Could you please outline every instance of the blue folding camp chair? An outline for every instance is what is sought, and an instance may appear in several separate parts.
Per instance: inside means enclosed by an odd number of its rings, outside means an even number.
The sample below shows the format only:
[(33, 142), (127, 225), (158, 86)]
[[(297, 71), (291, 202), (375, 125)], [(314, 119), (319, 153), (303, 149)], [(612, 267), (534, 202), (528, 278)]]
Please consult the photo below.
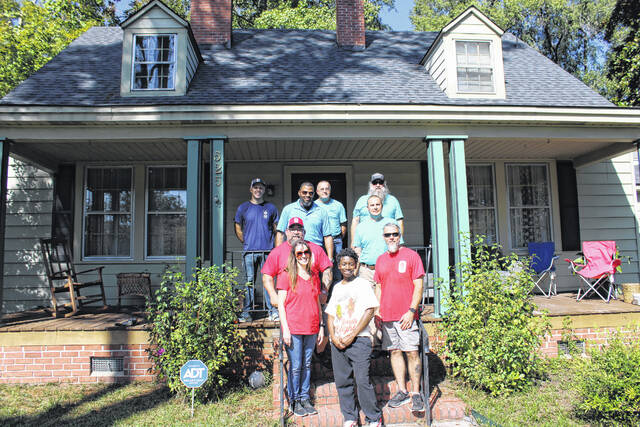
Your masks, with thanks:
[[(548, 299), (553, 295), (557, 295), (557, 288), (555, 266), (555, 260), (559, 258), (555, 253), (555, 247), (554, 242), (528, 242), (528, 249), (531, 260), (530, 269), (537, 275), (535, 285)], [(548, 290), (543, 289), (543, 285), (547, 278), (549, 283)]]

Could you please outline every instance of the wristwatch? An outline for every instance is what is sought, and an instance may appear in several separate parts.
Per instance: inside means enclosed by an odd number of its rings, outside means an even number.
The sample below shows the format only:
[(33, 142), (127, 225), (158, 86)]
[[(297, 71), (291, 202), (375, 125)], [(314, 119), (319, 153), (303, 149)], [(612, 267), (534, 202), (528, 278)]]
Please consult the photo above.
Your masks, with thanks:
[(412, 307), (408, 310), (415, 314), (416, 313), (416, 309)]

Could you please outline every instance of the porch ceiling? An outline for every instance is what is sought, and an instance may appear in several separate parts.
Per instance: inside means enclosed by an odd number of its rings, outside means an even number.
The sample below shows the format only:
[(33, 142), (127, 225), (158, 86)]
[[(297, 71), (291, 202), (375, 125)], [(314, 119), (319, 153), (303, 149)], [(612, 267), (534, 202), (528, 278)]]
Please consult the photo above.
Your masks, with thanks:
[[(231, 139), (225, 147), (227, 161), (314, 161), (359, 160), (426, 160), (426, 145), (423, 140), (415, 138), (397, 139), (380, 139), (279, 140)], [(82, 162), (187, 161), (186, 143), (182, 140), (166, 140), (162, 141), (116, 141), (64, 142), (35, 142), (15, 143), (11, 150), (17, 155), (53, 169), (57, 164)], [(588, 141), (565, 139), (523, 139), (471, 138), (465, 146), (467, 160), (516, 159), (551, 159), (574, 160), (596, 155), (619, 147), (609, 141)], [(628, 152), (633, 148), (632, 144), (628, 144)]]

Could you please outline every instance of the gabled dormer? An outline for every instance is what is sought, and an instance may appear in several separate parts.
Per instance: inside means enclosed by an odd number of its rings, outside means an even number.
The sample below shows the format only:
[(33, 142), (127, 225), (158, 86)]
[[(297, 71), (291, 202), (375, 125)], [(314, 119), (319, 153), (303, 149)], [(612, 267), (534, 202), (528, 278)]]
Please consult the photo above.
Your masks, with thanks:
[(506, 97), (501, 35), (505, 32), (477, 9), (471, 6), (441, 30), (436, 39), (421, 61), (422, 64), (449, 98), (502, 99)]
[(202, 58), (188, 22), (174, 12), (160, 0), (153, 0), (121, 24), (123, 31), (123, 43), (121, 77), (121, 96), (184, 96)]

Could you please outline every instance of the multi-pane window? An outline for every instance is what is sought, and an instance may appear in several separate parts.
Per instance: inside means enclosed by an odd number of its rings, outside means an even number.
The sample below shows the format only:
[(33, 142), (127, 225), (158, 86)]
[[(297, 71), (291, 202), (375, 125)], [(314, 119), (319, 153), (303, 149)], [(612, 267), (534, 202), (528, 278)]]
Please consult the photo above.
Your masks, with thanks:
[(476, 92), (481, 93), (494, 92), (493, 71), (493, 67), (490, 50), (490, 42), (456, 41), (457, 86), (459, 92)]
[(131, 257), (132, 208), (132, 167), (91, 167), (86, 169), (86, 177), (84, 203), (84, 257)]
[(497, 243), (497, 238), (496, 221), (497, 217), (493, 165), (466, 165), (469, 214), (470, 231), (472, 242), (479, 238), (477, 237), (483, 236), (485, 243), (490, 244)]
[(510, 225), (511, 243), (511, 248), (526, 248), (529, 242), (538, 242), (551, 241), (551, 203), (548, 168), (546, 164), (507, 164), (506, 167)]
[(153, 90), (174, 89), (175, 80), (176, 56), (175, 35), (136, 35), (134, 38), (134, 51), (133, 70), (132, 89), (137, 90)]
[(156, 257), (184, 256), (186, 252), (186, 209), (187, 205), (186, 192), (186, 167), (151, 167), (147, 168), (147, 257)]

